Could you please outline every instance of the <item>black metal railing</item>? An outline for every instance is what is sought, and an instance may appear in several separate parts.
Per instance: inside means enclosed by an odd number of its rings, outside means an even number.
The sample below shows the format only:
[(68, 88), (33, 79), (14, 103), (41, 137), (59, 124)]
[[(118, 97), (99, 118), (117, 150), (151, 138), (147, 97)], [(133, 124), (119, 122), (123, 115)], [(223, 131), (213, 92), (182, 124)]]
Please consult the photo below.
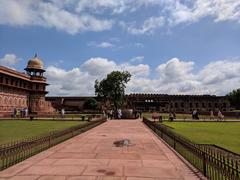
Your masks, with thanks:
[(102, 123), (106, 121), (105, 119), (101, 119), (93, 121), (92, 121), (85, 124), (74, 126), (63, 130), (51, 132), (45, 135), (33, 137), (25, 139), (19, 141), (15, 141), (8, 143), (0, 145), (0, 171), (7, 168), (32, 156), (57, 144), (77, 135), (82, 133), (92, 128), (97, 126)]
[(150, 128), (160, 137), (172, 147), (187, 160), (196, 168), (203, 173), (204, 176), (212, 180), (240, 180), (240, 155), (224, 149), (214, 145), (196, 144), (172, 131), (171, 129), (158, 123), (151, 121), (143, 117), (143, 122)]

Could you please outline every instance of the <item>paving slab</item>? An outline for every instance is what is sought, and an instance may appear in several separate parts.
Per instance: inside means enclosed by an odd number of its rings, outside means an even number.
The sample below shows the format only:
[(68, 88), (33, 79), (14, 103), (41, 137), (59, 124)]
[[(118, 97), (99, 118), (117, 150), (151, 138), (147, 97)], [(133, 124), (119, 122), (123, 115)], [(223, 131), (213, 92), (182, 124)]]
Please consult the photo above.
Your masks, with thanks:
[(199, 179), (196, 175), (170, 148), (157, 137), (139, 120), (111, 120), (103, 124), (47, 150), (5, 170), (0, 172), (0, 179), (23, 179), (52, 180), (56, 179), (63, 180), (162, 180), (160, 179), (169, 180), (192, 180)]

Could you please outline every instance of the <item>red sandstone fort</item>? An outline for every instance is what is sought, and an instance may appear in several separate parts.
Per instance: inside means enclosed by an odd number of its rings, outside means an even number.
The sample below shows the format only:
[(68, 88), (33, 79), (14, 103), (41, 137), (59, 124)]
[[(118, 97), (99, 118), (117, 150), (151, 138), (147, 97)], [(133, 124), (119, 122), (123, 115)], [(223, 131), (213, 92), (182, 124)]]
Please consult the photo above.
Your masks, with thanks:
[(30, 59), (25, 69), (26, 73), (19, 72), (6, 67), (0, 66), (0, 116), (12, 116), (14, 109), (17, 110), (28, 109), (28, 112), (40, 115), (43, 114), (48, 114), (53, 113), (54, 109), (49, 101), (45, 101), (45, 96), (48, 92), (46, 90), (47, 83), (46, 79), (43, 75), (44, 71), (45, 72), (42, 61), (35, 54), (34, 58)]
[[(29, 113), (46, 116), (53, 113), (55, 109), (59, 110), (63, 108), (69, 111), (82, 111), (83, 105), (86, 100), (90, 98), (97, 98), (95, 97), (45, 97), (48, 92), (46, 90), (47, 80), (43, 75), (45, 71), (43, 66), (43, 62), (36, 55), (28, 61), (27, 66), (24, 73), (6, 67), (0, 66), (0, 117), (8, 116), (12, 116), (14, 111), (17, 110), (27, 109)], [(173, 111), (179, 113), (190, 113), (195, 109), (201, 113), (208, 114), (210, 110), (216, 112), (220, 110), (225, 113), (231, 112), (234, 108), (230, 104), (226, 96), (204, 95), (178, 95), (156, 94), (131, 94), (126, 96), (127, 102), (127, 108), (130, 108), (141, 111), (153, 111), (166, 112)]]

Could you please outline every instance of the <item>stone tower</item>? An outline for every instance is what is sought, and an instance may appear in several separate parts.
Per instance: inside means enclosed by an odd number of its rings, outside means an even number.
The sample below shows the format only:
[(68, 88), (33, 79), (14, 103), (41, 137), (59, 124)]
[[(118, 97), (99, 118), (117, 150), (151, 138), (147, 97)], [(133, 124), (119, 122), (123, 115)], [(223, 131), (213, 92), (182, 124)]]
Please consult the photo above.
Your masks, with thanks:
[(30, 77), (31, 83), (32, 81), (30, 89), (28, 108), (31, 113), (41, 114), (41, 112), (45, 112), (47, 111), (47, 107), (45, 104), (45, 96), (48, 92), (46, 91), (47, 81), (43, 74), (45, 71), (43, 66), (43, 62), (37, 56), (37, 54), (35, 54), (35, 56), (31, 59), (29, 60), (26, 68), (25, 69), (25, 70)]

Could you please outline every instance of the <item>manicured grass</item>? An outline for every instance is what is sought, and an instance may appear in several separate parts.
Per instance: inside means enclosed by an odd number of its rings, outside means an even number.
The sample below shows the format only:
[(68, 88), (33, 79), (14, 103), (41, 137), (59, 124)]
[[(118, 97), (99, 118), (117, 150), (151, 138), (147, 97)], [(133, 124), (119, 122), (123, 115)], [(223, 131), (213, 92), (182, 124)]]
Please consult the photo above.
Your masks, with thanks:
[(164, 122), (164, 124), (174, 128), (173, 131), (196, 143), (203, 144), (214, 144), (229, 150), (240, 154), (240, 122)]
[(82, 116), (85, 116), (86, 119), (86, 116), (98, 115), (102, 115), (100, 114), (65, 114), (64, 117), (67, 118), (82, 118)]
[[(176, 114), (176, 118), (179, 119), (191, 119), (192, 117), (192, 115), (190, 114)], [(169, 114), (167, 113), (158, 113), (159, 115), (163, 117), (163, 119), (168, 120), (169, 116)], [(211, 117), (208, 115), (199, 115), (199, 118), (202, 119), (207, 119)], [(143, 113), (143, 116), (149, 118), (153, 117), (152, 116), (152, 113)], [(216, 116), (215, 118), (217, 118)]]
[(66, 128), (77, 125), (87, 123), (86, 121), (75, 121), (77, 122), (69, 121), (43, 121), (37, 120), (33, 121), (15, 120), (1, 120), (0, 123), (0, 144), (1, 144), (16, 140), (20, 140), (24, 138), (45, 134), (52, 131), (65, 129)]
[[(176, 114), (176, 119), (192, 119), (192, 115), (190, 114)], [(168, 120), (169, 118), (169, 114), (167, 113), (158, 113), (158, 115), (162, 116), (163, 120)], [(204, 120), (208, 120), (210, 119), (210, 115), (199, 115), (199, 118)], [(143, 116), (147, 118), (152, 118), (152, 113), (143, 113)], [(234, 117), (225, 117), (224, 120), (233, 120), (237, 118)], [(218, 118), (215, 114), (214, 119), (215, 120), (219, 119)]]

